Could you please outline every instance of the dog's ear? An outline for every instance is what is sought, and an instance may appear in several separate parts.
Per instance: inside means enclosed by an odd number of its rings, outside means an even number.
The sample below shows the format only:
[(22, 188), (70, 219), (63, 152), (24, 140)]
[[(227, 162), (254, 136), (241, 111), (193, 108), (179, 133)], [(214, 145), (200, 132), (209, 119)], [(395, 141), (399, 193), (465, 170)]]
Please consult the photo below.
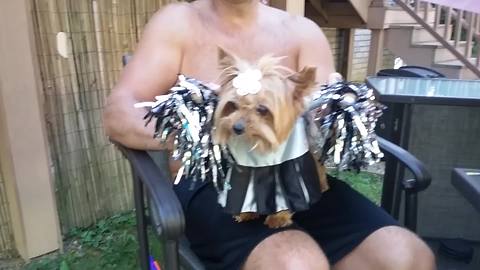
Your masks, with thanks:
[[(233, 79), (238, 73), (238, 59), (233, 55), (229, 53), (225, 50), (219, 47), (218, 48), (218, 64), (220, 71), (219, 83), (222, 89), (224, 85), (225, 85)], [(222, 91), (218, 92), (221, 93)]]
[(292, 74), (287, 78), (295, 84), (294, 93), (293, 92), (294, 99), (299, 100), (308, 95), (313, 90), (316, 85), (316, 72), (317, 68), (312, 66), (306, 66), (299, 72)]
[(218, 64), (221, 70), (224, 70), (235, 66), (236, 61), (234, 56), (223, 49), (224, 48), (218, 47)]

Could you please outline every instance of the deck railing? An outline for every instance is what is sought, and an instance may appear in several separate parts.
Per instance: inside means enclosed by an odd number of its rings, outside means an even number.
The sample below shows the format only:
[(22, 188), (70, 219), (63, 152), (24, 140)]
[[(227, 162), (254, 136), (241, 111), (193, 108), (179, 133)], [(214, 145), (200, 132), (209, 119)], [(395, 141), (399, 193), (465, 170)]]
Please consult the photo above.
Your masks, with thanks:
[(473, 11), (462, 10), (443, 5), (431, 3), (426, 1), (414, 0), (393, 0), (396, 4), (404, 10), (419, 24), (424, 28), (443, 46), (447, 49), (462, 63), (477, 76), (480, 78), (480, 14)]

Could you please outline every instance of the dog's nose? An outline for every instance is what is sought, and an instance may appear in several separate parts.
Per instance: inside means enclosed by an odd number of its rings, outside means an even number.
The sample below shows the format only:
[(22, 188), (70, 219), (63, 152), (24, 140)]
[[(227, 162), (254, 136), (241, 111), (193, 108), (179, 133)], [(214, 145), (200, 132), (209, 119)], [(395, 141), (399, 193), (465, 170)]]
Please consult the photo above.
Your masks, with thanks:
[(236, 122), (233, 126), (233, 130), (235, 133), (235, 134), (239, 135), (243, 133), (245, 129), (245, 125), (244, 125), (243, 121), (238, 121), (240, 122)]

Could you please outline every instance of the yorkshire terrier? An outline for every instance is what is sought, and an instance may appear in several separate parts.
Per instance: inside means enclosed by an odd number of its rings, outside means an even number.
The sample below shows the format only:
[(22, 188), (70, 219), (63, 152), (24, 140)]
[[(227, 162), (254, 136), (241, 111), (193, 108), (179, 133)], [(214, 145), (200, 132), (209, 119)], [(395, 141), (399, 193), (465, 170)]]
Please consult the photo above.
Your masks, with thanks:
[[(305, 111), (305, 99), (317, 88), (315, 67), (305, 67), (299, 72), (293, 72), (280, 64), (282, 58), (270, 56), (264, 56), (255, 63), (249, 63), (230, 54), (219, 48), (219, 65), (222, 71), (220, 87), (218, 91), (219, 99), (214, 119), (215, 130), (214, 137), (217, 143), (224, 145), (234, 136), (243, 136), (252, 146), (251, 150), (266, 153), (274, 150), (287, 139), (297, 120)], [(238, 85), (234, 85), (236, 76), (248, 70), (261, 71), (260, 85), (250, 85), (249, 89), (254, 89), (255, 94), (239, 94)], [(287, 209), (267, 216), (264, 223), (272, 229), (291, 225), (293, 213)], [(321, 190), (328, 190), (328, 186), (325, 167), (316, 160)], [(234, 216), (236, 221), (241, 222), (254, 219), (259, 217), (258, 213), (248, 212)]]

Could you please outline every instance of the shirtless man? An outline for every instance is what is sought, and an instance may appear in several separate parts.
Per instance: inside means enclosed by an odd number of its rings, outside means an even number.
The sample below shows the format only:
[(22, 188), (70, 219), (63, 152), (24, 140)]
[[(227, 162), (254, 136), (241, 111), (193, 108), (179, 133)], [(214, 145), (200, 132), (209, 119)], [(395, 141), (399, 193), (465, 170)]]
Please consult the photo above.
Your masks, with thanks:
[[(128, 65), (108, 100), (104, 116), (107, 134), (113, 139), (131, 148), (155, 150), (162, 148), (157, 140), (152, 139), (153, 127), (144, 128), (144, 111), (134, 108), (133, 103), (153, 100), (154, 96), (163, 94), (175, 83), (177, 74), (182, 73), (207, 82), (214, 82), (220, 73), (217, 67), (217, 46), (221, 47), (242, 58), (254, 61), (264, 54), (272, 53), (278, 56), (288, 56), (282, 63), (295, 71), (310, 64), (318, 68), (317, 81), (323, 83), (334, 70), (332, 55), (327, 40), (318, 26), (306, 18), (291, 16), (284, 12), (264, 5), (257, 0), (198, 0), (192, 3), (171, 4), (155, 14), (145, 29), (132, 61)], [(434, 256), (425, 243), (412, 233), (398, 226), (395, 220), (342, 182), (330, 180), (330, 189), (312, 209), (294, 215), (295, 226), (287, 229), (273, 230), (256, 221), (241, 223), (235, 223), (231, 216), (224, 214), (216, 201), (216, 193), (211, 184), (206, 184), (192, 191), (180, 184), (175, 189), (186, 213), (186, 234), (191, 243), (192, 248), (209, 269), (330, 269), (368, 269), (423, 270), (435, 268)]]

